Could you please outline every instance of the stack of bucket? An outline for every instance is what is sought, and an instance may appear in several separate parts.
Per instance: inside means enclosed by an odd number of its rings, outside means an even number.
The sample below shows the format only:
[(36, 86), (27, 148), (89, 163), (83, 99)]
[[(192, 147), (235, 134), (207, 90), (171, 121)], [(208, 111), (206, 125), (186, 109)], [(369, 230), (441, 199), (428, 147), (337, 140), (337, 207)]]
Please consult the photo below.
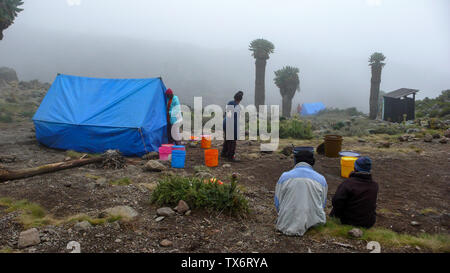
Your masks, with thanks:
[(214, 167), (218, 166), (218, 149), (211, 149), (211, 136), (209, 135), (202, 135), (201, 143), (201, 147), (206, 150), (204, 152), (205, 161), (205, 165), (209, 167)]
[(159, 159), (162, 160), (171, 160), (171, 166), (174, 168), (184, 168), (186, 155), (185, 147), (181, 145), (165, 144), (163, 144), (159, 149)]
[(174, 168), (184, 168), (185, 165), (186, 153), (185, 147), (181, 145), (176, 145), (172, 147), (172, 157), (171, 166)]

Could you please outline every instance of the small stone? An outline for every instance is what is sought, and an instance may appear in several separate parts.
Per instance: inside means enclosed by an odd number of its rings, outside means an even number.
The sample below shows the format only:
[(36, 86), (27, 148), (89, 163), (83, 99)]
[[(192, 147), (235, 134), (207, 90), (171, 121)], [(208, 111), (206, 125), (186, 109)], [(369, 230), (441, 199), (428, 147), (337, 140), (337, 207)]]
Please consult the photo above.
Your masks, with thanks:
[(149, 160), (158, 159), (159, 157), (159, 153), (155, 151), (151, 152), (150, 152), (146, 154), (141, 157), (144, 160)]
[(71, 157), (65, 157), (64, 161), (70, 161), (71, 159)]
[(441, 138), (440, 134), (438, 133), (436, 133), (432, 135), (433, 139), (437, 139)]
[(420, 223), (416, 221), (412, 221), (411, 224), (413, 226), (419, 226), (420, 224)]
[(444, 144), (446, 144), (448, 142), (448, 138), (444, 137), (440, 139), (439, 142), (439, 143)]
[(189, 206), (184, 200), (180, 200), (178, 203), (178, 204), (175, 210), (179, 213), (183, 213), (182, 214), (189, 210)]
[(352, 228), (354, 229), (351, 229), (348, 233), (351, 237), (358, 238), (362, 237), (363, 235), (363, 234), (362, 230), (361, 230), (357, 228)]
[(88, 221), (81, 221), (83, 222), (79, 222), (74, 225), (74, 230), (81, 232), (79, 231), (85, 231), (89, 230), (92, 226)]
[(115, 242), (118, 243), (122, 242), (122, 240), (120, 239), (116, 239)]
[(444, 133), (444, 135), (446, 138), (450, 138), (450, 129), (447, 129)]
[(197, 177), (198, 177), (202, 179), (207, 179), (215, 177), (211, 174), (207, 172), (199, 172), (194, 175)]
[(191, 210), (187, 210), (189, 211), (186, 211), (185, 216), (187, 216), (191, 215)]
[(362, 143), (366, 143), (367, 141), (364, 139), (360, 138), (359, 140), (358, 138), (358, 142)]
[(144, 170), (149, 171), (155, 172), (159, 172), (163, 171), (167, 169), (167, 167), (158, 161), (154, 160), (151, 160), (147, 162), (144, 167)]
[(173, 245), (172, 241), (165, 239), (160, 242), (160, 246), (165, 247), (169, 247)]
[(167, 216), (167, 217), (175, 215), (175, 211), (168, 207), (162, 207), (157, 210), (157, 215), (162, 216)]
[(246, 178), (250, 181), (254, 181), (255, 179), (255, 177), (253, 176), (249, 176)]
[(158, 217), (154, 220), (157, 222), (159, 222), (165, 219), (165, 217), (163, 216), (159, 216), (161, 217)]
[(379, 147), (382, 148), (390, 148), (391, 144), (390, 142), (382, 142), (384, 143), (380, 143)]
[(260, 158), (260, 154), (256, 153), (249, 153), (251, 154), (247, 154), (246, 157), (247, 159), (251, 160), (255, 160)]
[(36, 228), (32, 228), (30, 229), (29, 229), (20, 233), (18, 242), (18, 246), (19, 248), (23, 248), (36, 245), (40, 243), (41, 242), (40, 239), (39, 232)]
[(225, 168), (229, 168), (232, 166), (229, 164), (223, 164), (222, 167)]
[(424, 142), (432, 142), (433, 138), (432, 135), (428, 134), (426, 134), (424, 138)]
[(127, 220), (131, 220), (135, 218), (139, 215), (137, 211), (132, 208), (128, 206), (115, 206), (117, 207), (110, 208), (105, 210), (106, 213), (112, 216), (120, 216), (122, 219)]
[(73, 185), (69, 182), (64, 182), (64, 186), (66, 187), (70, 187)]
[(293, 152), (293, 147), (291, 146), (286, 146), (282, 149), (281, 153), (286, 156), (288, 156), (292, 154)]

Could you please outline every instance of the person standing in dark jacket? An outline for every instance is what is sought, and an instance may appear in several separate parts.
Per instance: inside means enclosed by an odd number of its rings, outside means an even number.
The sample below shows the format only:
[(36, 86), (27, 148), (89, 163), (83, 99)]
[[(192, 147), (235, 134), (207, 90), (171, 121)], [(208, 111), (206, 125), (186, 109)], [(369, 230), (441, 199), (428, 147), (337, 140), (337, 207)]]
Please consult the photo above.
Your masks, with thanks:
[[(226, 115), (223, 121), (224, 141), (223, 147), (221, 155), (223, 157), (228, 158), (229, 161), (238, 161), (235, 156), (236, 144), (238, 138), (239, 120), (239, 105), (243, 98), (243, 92), (239, 90), (234, 96), (234, 100), (229, 102), (227, 105), (227, 108), (231, 108), (234, 110), (230, 112), (227, 111)], [(229, 133), (230, 136), (227, 137), (227, 130), (233, 130), (233, 134)], [(228, 107), (231, 105), (233, 107)]]
[(372, 180), (371, 169), (371, 159), (367, 157), (362, 157), (355, 161), (355, 171), (351, 173), (349, 178), (339, 185), (333, 198), (332, 201), (333, 208), (329, 216), (340, 218), (342, 224), (357, 226), (367, 228), (372, 227), (376, 221), (376, 206), (378, 190), (378, 184)]

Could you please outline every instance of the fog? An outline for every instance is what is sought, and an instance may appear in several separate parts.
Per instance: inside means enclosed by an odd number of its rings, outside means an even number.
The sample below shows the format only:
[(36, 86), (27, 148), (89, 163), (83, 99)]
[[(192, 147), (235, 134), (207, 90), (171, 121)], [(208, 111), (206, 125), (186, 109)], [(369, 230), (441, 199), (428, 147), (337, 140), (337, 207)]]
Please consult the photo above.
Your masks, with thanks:
[(297, 66), (300, 70), (300, 91), (294, 97), (293, 110), (298, 103), (322, 101), (329, 107), (355, 107), (367, 113), (369, 105), (370, 73), (368, 58), (374, 52), (382, 52), (387, 58), (382, 74), (381, 90), (388, 92), (404, 87), (419, 89), (418, 98), (435, 97), (443, 90), (450, 88), (450, 0), (320, 0), (163, 0), (159, 1), (135, 0), (25, 0), (24, 8), (13, 25), (4, 32), (4, 38), (0, 43), (0, 65), (15, 68), (21, 80), (37, 79), (52, 82), (57, 73), (97, 77), (140, 78), (161, 76), (167, 87), (171, 87), (185, 104), (193, 104), (193, 96), (203, 96), (205, 103), (225, 104), (237, 90), (244, 90), (244, 104), (253, 103), (255, 67), (248, 45), (252, 39), (265, 38), (275, 44), (275, 51), (267, 62), (266, 73), (266, 104), (281, 104), (281, 96), (273, 81), (274, 71), (286, 65)]

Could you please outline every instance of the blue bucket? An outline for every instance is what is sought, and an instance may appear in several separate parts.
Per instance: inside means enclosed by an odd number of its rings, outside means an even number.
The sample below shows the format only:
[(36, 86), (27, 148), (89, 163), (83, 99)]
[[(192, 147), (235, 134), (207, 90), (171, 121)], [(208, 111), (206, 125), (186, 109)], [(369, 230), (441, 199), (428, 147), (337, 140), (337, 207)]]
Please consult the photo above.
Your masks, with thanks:
[(172, 150), (171, 166), (174, 168), (184, 168), (185, 165), (186, 151), (182, 150)]

